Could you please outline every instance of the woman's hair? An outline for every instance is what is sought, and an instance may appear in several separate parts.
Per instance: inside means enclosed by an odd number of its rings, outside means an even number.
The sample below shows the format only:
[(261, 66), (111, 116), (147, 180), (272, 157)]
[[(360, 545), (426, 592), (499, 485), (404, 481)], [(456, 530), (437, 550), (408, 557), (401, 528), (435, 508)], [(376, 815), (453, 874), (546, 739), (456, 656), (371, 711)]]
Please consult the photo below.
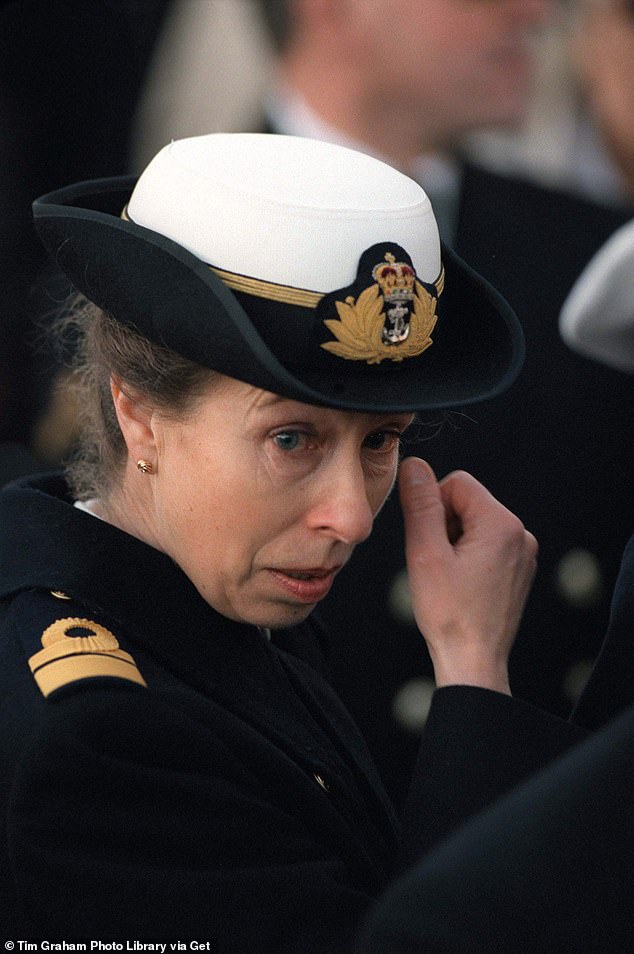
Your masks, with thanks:
[(175, 419), (187, 419), (217, 373), (182, 357), (170, 349), (151, 342), (132, 328), (121, 323), (79, 295), (72, 302), (57, 328), (61, 341), (72, 348), (73, 382), (78, 391), (79, 435), (66, 469), (69, 486), (76, 499), (107, 496), (121, 475), (127, 455), (126, 445), (118, 421), (111, 392), (111, 380), (115, 377), (129, 396), (158, 410), (165, 416)]

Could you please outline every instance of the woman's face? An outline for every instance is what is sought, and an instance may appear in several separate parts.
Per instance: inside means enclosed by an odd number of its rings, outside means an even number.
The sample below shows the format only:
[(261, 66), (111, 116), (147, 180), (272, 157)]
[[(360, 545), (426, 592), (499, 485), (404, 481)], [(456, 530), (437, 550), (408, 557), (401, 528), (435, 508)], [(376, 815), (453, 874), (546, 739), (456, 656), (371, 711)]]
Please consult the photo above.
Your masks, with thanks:
[(191, 418), (178, 424), (154, 413), (151, 424), (156, 453), (155, 474), (140, 478), (150, 482), (150, 513), (146, 513), (153, 544), (173, 557), (208, 603), (228, 618), (273, 628), (285, 627), (302, 621), (328, 592), (337, 572), (347, 563), (355, 546), (369, 536), (374, 519), (394, 484), (398, 460), (399, 437), (412, 420), (411, 414), (372, 414), (337, 411), (282, 398), (233, 379), (223, 378), (214, 383)]

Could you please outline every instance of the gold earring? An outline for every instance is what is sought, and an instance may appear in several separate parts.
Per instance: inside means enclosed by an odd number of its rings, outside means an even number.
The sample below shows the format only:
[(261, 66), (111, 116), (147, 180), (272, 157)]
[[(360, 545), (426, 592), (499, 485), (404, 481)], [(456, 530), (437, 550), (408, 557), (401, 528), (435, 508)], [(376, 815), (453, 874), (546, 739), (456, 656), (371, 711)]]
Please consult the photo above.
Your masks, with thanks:
[(144, 459), (139, 459), (136, 465), (138, 469), (141, 473), (146, 474), (152, 473), (153, 469), (152, 464), (148, 461)]

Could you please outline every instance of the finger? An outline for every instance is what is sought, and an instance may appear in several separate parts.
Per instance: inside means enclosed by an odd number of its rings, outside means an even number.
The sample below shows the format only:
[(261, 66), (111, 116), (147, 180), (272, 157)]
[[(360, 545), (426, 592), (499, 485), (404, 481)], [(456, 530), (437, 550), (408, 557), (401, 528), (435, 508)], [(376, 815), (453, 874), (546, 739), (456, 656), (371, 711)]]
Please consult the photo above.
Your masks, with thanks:
[(508, 548), (509, 558), (512, 553), (530, 573), (529, 584), (535, 576), (539, 546), (533, 534), (526, 530), (521, 520), (500, 502), (478, 481), (468, 473), (459, 471), (449, 474), (440, 484), (440, 491), (448, 516), (448, 527), (459, 520), (461, 527), (461, 537), (450, 540), (458, 548), (475, 543), (479, 546), (487, 539), (490, 543), (496, 540), (499, 547), (503, 544)]
[(414, 550), (419, 554), (436, 543), (447, 543), (446, 517), (439, 486), (433, 470), (426, 462), (419, 458), (409, 457), (401, 463), (399, 471), (399, 494), (404, 517), (406, 550), (411, 555)]
[(502, 519), (506, 514), (510, 519), (516, 520), (513, 514), (509, 511), (473, 476), (463, 471), (454, 471), (441, 480), (439, 486), (441, 498), (447, 514), (448, 526), (454, 528), (459, 527), (461, 532), (469, 529), (474, 523), (478, 523), (488, 515), (492, 517), (494, 513), (498, 519)]

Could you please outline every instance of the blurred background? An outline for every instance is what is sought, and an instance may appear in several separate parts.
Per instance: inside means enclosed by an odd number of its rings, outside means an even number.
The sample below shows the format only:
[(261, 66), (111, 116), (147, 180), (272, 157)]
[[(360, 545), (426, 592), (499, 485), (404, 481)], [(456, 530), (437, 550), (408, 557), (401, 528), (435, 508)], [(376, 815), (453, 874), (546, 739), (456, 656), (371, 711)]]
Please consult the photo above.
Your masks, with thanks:
[[(72, 448), (76, 414), (65, 358), (49, 346), (44, 332), (70, 291), (46, 260), (31, 227), (30, 204), (34, 197), (73, 181), (136, 172), (169, 140), (216, 131), (263, 130), (332, 136), (392, 160), (428, 188), (446, 239), (507, 295), (527, 330), (528, 357), (525, 381), (510, 402), (420, 422), (404, 452), (426, 455), (440, 475), (457, 466), (474, 471), (536, 534), (543, 550), (539, 576), (511, 664), (514, 692), (565, 716), (581, 689), (607, 623), (609, 599), (622, 547), (632, 528), (630, 379), (569, 354), (557, 338), (556, 319), (565, 295), (592, 254), (632, 212), (634, 190), (634, 3), (623, 0), (556, 2), (500, 0), (340, 0), (339, 9), (361, 22), (371, 7), (381, 23), (373, 60), (387, 76), (400, 60), (440, 58), (434, 67), (440, 90), (405, 116), (405, 97), (397, 95), (389, 115), (419, 137), (420, 160), (372, 143), (345, 89), (359, 53), (351, 42), (330, 65), (322, 51), (335, 48), (345, 31), (331, 0), (105, 0), (95, 5), (76, 0), (6, 0), (0, 6), (0, 279), (0, 482), (59, 465)], [(430, 664), (410, 612), (398, 508), (392, 500), (378, 520), (375, 536), (339, 580), (323, 611), (332, 633), (331, 676), (362, 727), (394, 798), (400, 801), (433, 690)], [(459, 62), (443, 51), (443, 26), (462, 16), (478, 44), (478, 27), (492, 11), (508, 18), (504, 36), (526, 31), (533, 58), (526, 82), (517, 80), (515, 108), (496, 111), (495, 91), (483, 89), (472, 119), (450, 123), (450, 104), (438, 109), (448, 120), (443, 136), (427, 140), (424, 119), (441, 102)], [(337, 65), (342, 67), (338, 88), (327, 89)], [(315, 30), (322, 46), (309, 44), (309, 30)]]

